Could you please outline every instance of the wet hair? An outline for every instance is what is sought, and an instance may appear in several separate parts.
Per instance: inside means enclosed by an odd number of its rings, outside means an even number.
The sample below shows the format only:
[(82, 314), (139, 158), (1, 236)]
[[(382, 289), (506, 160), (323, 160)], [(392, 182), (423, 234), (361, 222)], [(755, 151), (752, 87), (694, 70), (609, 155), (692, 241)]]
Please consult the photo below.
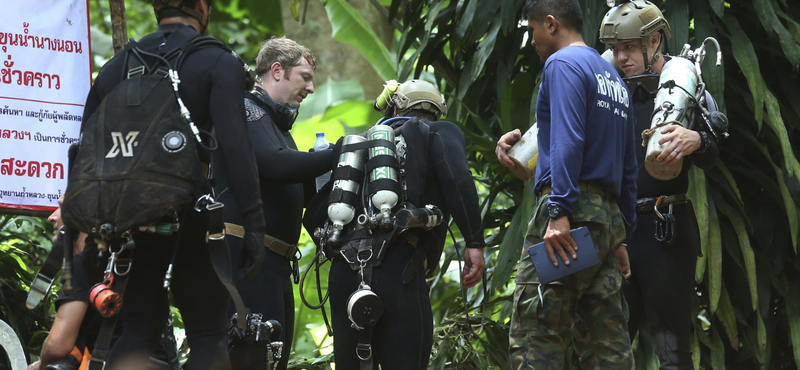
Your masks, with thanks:
[(547, 15), (551, 15), (558, 19), (560, 23), (576, 31), (580, 31), (583, 26), (583, 17), (581, 8), (577, 0), (527, 0), (522, 14), (525, 18), (536, 22), (541, 25), (544, 21)]
[(288, 38), (282, 37), (272, 37), (263, 43), (259, 52), (256, 58), (256, 75), (261, 76), (270, 71), (272, 64), (279, 62), (288, 73), (292, 67), (299, 65), (302, 57), (306, 59), (312, 69), (316, 69), (316, 62), (315, 57), (311, 51), (306, 47)]

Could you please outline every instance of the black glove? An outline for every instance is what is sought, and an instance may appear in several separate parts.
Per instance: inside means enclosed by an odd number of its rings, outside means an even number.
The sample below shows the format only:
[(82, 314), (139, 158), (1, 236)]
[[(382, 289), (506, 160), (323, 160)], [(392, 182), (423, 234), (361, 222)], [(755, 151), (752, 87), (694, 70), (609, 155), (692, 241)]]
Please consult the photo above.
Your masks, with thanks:
[(237, 268), (234, 274), (234, 278), (237, 283), (249, 279), (259, 273), (261, 266), (266, 254), (264, 243), (264, 231), (245, 231), (240, 260)]

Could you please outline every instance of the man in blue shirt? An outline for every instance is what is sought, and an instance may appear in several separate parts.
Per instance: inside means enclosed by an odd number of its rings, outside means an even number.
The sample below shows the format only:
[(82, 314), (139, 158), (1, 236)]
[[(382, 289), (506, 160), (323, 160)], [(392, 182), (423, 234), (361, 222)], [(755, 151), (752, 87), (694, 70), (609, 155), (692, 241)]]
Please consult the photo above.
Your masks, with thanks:
[[(570, 330), (583, 369), (634, 369), (621, 288), (623, 276), (619, 262), (628, 256), (618, 251), (635, 227), (636, 221), (634, 210), (636, 191), (637, 162), (635, 156), (634, 123), (629, 93), (622, 79), (612, 66), (584, 43), (581, 34), (583, 17), (577, 0), (528, 0), (523, 13), (533, 31), (532, 44), (545, 62), (544, 75), (537, 102), (538, 136), (539, 151), (535, 187), (539, 200), (530, 223), (517, 276), (510, 333), (510, 358), (513, 369), (563, 369), (567, 337)], [(577, 258), (577, 246), (569, 234), (570, 228), (588, 227), (601, 264), (542, 287), (526, 248), (543, 241), (551, 262), (557, 267)]]

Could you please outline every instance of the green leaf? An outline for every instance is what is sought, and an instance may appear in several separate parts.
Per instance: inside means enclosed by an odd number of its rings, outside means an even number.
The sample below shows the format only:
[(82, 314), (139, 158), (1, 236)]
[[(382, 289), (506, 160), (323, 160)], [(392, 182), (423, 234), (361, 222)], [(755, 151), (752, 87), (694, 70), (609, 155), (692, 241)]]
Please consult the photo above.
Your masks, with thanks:
[(689, 7), (688, 0), (669, 0), (665, 4), (664, 14), (670, 25), (672, 37), (666, 43), (667, 49), (666, 51), (674, 55), (678, 55), (684, 44), (688, 43), (689, 29)]
[(711, 349), (711, 370), (725, 370), (725, 347), (720, 336), (719, 331), (714, 330), (712, 334), (713, 342), (713, 346)]
[(717, 317), (719, 318), (727, 334), (732, 349), (737, 350), (739, 342), (738, 335), (738, 329), (733, 306), (729, 295), (727, 289), (723, 283), (718, 309), (716, 312)]
[(800, 48), (787, 28), (782, 24), (775, 11), (770, 0), (753, 1), (757, 15), (765, 29), (777, 37), (779, 40), (781, 47), (790, 63), (796, 67), (800, 64)]
[(457, 27), (456, 32), (457, 37), (461, 39), (465, 38), (466, 33), (468, 28), (472, 25), (472, 21), (474, 17), (476, 11), (478, 7), (479, 1), (473, 0), (468, 2), (467, 7), (465, 8)]
[(487, 35), (481, 40), (475, 53), (465, 67), (460, 79), (458, 97), (463, 98), (467, 91), (467, 87), (471, 85), (478, 77), (484, 69), (484, 66), (494, 48), (497, 35), (501, 25), (501, 22), (497, 19), (495, 19)]
[(784, 286), (787, 286), (788, 292), (783, 296), (786, 303), (786, 315), (788, 320), (790, 337), (796, 366), (800, 369), (800, 285), (796, 284), (796, 281), (791, 284), (786, 284), (786, 278), (784, 275)]
[(708, 255), (708, 278), (709, 306), (711, 314), (715, 314), (719, 301), (721, 292), (722, 270), (722, 245), (719, 221), (716, 208), (714, 205), (713, 198), (708, 198), (709, 210), (709, 232)]
[[(759, 311), (755, 314), (757, 322), (757, 338), (758, 350), (762, 358), (768, 357), (767, 350), (767, 331), (765, 326), (764, 321)], [(764, 360), (763, 363), (767, 363)]]
[(693, 334), (692, 346), (691, 346), (693, 366), (694, 370), (700, 370), (701, 356), (701, 351), (697, 333), (696, 330)]
[(707, 252), (709, 240), (709, 207), (706, 186), (706, 182), (704, 172), (693, 165), (689, 172), (690, 182), (688, 196), (692, 201), (695, 214), (699, 227), (701, 243), (701, 256), (697, 258), (695, 280), (699, 285), (703, 280), (706, 268), (706, 260), (708, 256)]
[(399, 79), (403, 81), (407, 80), (420, 55), (427, 45), (433, 30), (434, 22), (444, 3), (437, 1), (430, 9), (426, 17), (427, 18), (424, 29), (425, 34), (415, 52), (402, 69), (399, 75)]
[(760, 72), (758, 60), (752, 43), (736, 18), (731, 15), (725, 16), (725, 22), (732, 35), (732, 52), (747, 80), (751, 92), (753, 96), (755, 119), (758, 124), (760, 132), (764, 111), (765, 88), (763, 79)]
[(382, 79), (388, 80), (397, 78), (397, 73), (393, 58), (388, 50), (361, 15), (349, 4), (344, 0), (325, 0), (325, 8), (332, 27), (332, 39), (352, 45), (367, 59)]
[(724, 0), (710, 0), (711, 7), (714, 12), (719, 18), (723, 18), (724, 16), (724, 11), (725, 7)]
[(522, 203), (515, 213), (503, 239), (491, 283), (492, 290), (507, 284), (513, 270), (520, 258), (528, 223), (531, 219), (536, 200), (534, 192), (534, 183), (530, 181), (525, 184)]
[(752, 306), (752, 310), (757, 310), (758, 302), (758, 294), (755, 255), (751, 246), (745, 223), (740, 213), (719, 197), (715, 197), (715, 205), (720, 212), (731, 222), (736, 233), (743, 258), (750, 292)]
[(794, 177), (794, 181), (800, 182), (800, 165), (793, 151), (791, 140), (785, 126), (781, 115), (779, 102), (769, 89), (765, 89), (765, 100), (768, 116), (767, 124), (771, 128), (778, 138), (781, 144), (781, 149), (784, 159), (784, 167), (789, 177)]

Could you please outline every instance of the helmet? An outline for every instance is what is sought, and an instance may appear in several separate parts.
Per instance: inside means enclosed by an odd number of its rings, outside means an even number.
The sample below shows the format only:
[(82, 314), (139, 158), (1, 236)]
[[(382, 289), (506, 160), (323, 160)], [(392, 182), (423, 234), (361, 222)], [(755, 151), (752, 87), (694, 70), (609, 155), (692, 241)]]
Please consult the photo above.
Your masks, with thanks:
[[(160, 10), (168, 8), (173, 8), (179, 10), (184, 13), (198, 20), (205, 27), (208, 23), (208, 17), (204, 17), (193, 8), (189, 6), (185, 5), (186, 0), (152, 0), (154, 11), (157, 17)], [(209, 8), (211, 3), (208, 0)]]
[[(398, 85), (393, 81), (388, 81), (383, 92), (376, 102), (376, 109), (381, 110), (389, 109), (394, 106), (398, 112), (404, 113), (413, 109), (427, 111), (438, 117), (447, 113), (446, 101), (435, 85), (429, 82), (421, 80), (410, 80)], [(388, 95), (388, 99), (384, 98)]]
[(670, 39), (671, 31), (669, 24), (658, 7), (649, 1), (643, 0), (630, 0), (612, 8), (606, 13), (601, 23), (599, 34), (600, 41), (607, 44), (617, 43), (632, 40), (641, 39), (643, 52), (648, 69), (657, 58), (656, 54), (651, 61), (647, 61), (647, 40), (653, 34), (659, 31), (663, 32), (664, 38), (655, 54), (662, 50), (663, 43)]

